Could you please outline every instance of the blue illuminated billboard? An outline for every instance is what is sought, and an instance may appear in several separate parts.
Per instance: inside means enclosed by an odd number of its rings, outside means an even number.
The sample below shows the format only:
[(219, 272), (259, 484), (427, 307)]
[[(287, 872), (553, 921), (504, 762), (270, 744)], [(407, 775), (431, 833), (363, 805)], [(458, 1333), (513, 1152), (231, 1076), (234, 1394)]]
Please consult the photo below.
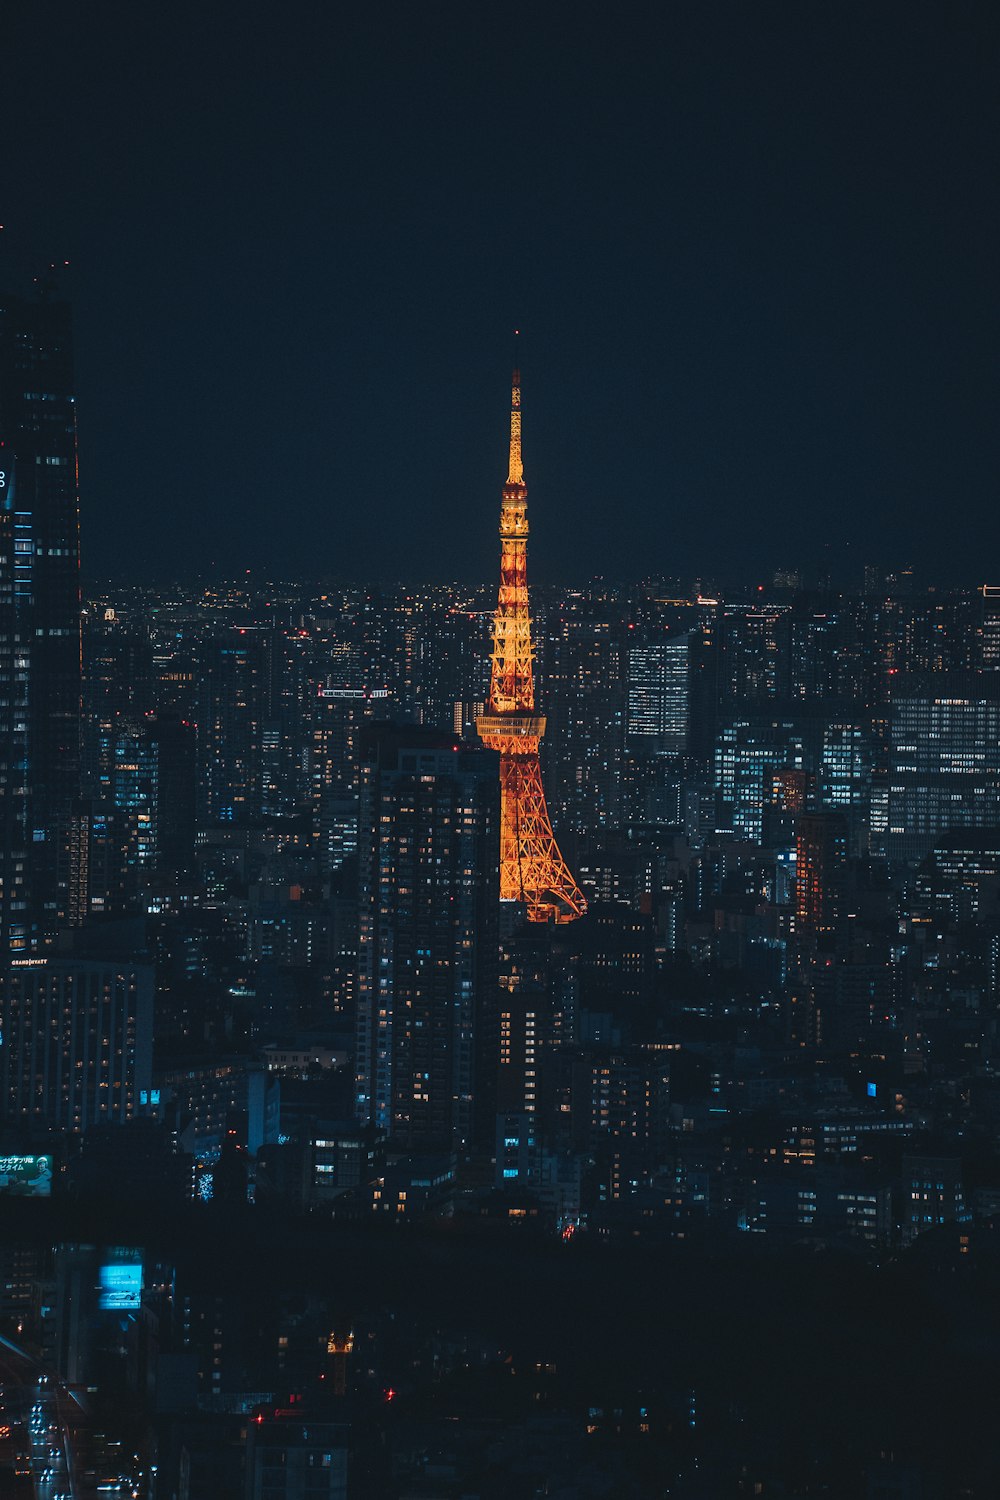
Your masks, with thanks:
[(136, 1311), (140, 1308), (142, 1288), (142, 1262), (138, 1252), (127, 1249), (107, 1251), (107, 1257), (99, 1270), (99, 1306), (103, 1311)]

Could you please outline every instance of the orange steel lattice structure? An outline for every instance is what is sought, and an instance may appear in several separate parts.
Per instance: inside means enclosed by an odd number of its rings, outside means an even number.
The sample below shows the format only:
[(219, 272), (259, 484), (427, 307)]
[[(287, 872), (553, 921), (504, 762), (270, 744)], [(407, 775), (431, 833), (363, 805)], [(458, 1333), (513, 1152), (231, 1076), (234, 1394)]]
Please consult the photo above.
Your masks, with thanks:
[(527, 523), (527, 489), (524, 482), (521, 449), (520, 373), (516, 367), (513, 372), (508, 480), (503, 489), (500, 527), (501, 569), (498, 603), (494, 619), (490, 694), (486, 712), (476, 722), (483, 743), (501, 754), (501, 900), (523, 902), (530, 921), (571, 922), (585, 913), (587, 904), (558, 847), (546, 804), (539, 761), (539, 743), (545, 732), (545, 718), (535, 713), (532, 646), (526, 570)]

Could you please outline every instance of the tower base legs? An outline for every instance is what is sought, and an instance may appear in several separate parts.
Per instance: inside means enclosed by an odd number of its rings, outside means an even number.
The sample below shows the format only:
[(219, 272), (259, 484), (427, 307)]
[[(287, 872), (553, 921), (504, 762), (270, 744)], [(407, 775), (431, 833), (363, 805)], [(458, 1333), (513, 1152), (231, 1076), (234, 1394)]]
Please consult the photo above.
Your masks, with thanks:
[(586, 913), (587, 904), (560, 851), (553, 831), (546, 803), (537, 753), (515, 754), (503, 753), (501, 757), (501, 901), (524, 902), (528, 921), (566, 923)]

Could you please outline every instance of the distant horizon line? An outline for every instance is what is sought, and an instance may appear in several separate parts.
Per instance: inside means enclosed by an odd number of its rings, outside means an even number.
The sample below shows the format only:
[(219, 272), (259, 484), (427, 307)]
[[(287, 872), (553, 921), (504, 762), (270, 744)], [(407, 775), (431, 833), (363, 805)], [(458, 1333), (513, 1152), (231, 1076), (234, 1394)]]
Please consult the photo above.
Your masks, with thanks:
[[(868, 593), (875, 586), (895, 585), (919, 593), (966, 592), (998, 587), (981, 574), (961, 580), (939, 576), (918, 568), (868, 564), (849, 581), (841, 576), (817, 576), (813, 569), (775, 567), (763, 576), (760, 569), (739, 579), (705, 573), (649, 573), (642, 575), (593, 573), (585, 576), (534, 579), (532, 589), (587, 589), (597, 586), (619, 589), (676, 589), (680, 594), (773, 593)], [(88, 600), (110, 590), (145, 589), (245, 588), (255, 591), (266, 588), (375, 588), (384, 589), (457, 588), (495, 592), (496, 580), (452, 575), (389, 575), (350, 573), (278, 573), (250, 569), (233, 572), (217, 571), (142, 577), (108, 574), (87, 580), (81, 596)], [(870, 583), (864, 576), (870, 567), (876, 576)]]

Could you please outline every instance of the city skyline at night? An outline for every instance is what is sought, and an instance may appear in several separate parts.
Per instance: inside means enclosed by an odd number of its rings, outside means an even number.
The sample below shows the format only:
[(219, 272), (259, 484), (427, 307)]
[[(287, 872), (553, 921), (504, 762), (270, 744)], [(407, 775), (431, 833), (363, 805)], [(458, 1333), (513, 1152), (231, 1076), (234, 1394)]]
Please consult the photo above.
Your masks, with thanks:
[(1000, 1319), (1000, 569), (996, 514), (997, 18), (980, 8), (675, 6), (369, 9), (314, 4), (83, 8), (42, 0), (0, 20), (0, 1368), (0, 1500), (996, 1500), (1000, 1475), (994, 1414)]

